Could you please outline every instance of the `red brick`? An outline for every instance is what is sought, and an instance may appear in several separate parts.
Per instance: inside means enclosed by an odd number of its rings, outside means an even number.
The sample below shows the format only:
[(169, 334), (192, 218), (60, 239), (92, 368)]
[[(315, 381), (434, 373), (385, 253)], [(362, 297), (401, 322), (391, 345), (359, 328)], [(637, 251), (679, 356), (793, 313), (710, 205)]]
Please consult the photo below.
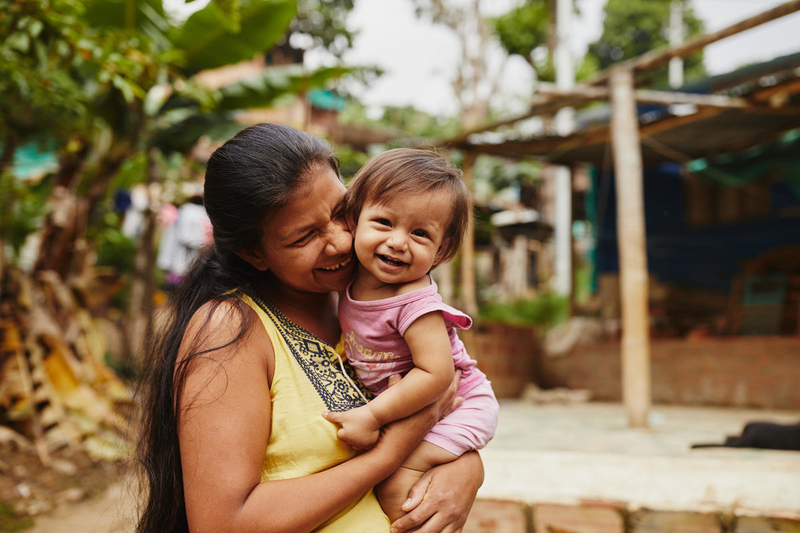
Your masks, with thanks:
[(736, 520), (735, 533), (800, 533), (800, 521), (792, 520), (761, 517), (740, 517)]
[(541, 504), (534, 507), (533, 511), (534, 533), (624, 533), (624, 521), (621, 512), (617, 509), (606, 507), (572, 506)]
[(462, 533), (529, 533), (528, 526), (530, 510), (527, 506), (517, 502), (499, 500), (477, 499), (473, 506)]

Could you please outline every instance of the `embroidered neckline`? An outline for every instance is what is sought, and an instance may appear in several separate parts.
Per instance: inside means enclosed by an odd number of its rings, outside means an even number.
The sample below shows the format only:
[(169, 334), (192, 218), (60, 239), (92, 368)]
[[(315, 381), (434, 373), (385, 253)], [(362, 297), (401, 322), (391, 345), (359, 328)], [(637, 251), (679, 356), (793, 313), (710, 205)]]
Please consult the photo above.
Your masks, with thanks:
[(364, 386), (356, 384), (357, 377), (354, 369), (350, 366), (343, 367), (344, 371), (338, 370), (334, 361), (341, 359), (333, 346), (292, 321), (281, 312), (270, 302), (262, 298), (251, 289), (240, 291), (254, 301), (258, 307), (270, 317), (279, 334), (289, 349), (293, 358), (297, 363), (326, 406), (329, 411), (338, 412), (345, 411), (365, 404), (364, 393), (368, 398), (373, 397)]
[(271, 313), (288, 326), (294, 329), (300, 330), (304, 334), (323, 344), (335, 352), (335, 346), (320, 338), (303, 327), (299, 325), (290, 319), (284, 314), (273, 304), (267, 300), (263, 299), (258, 293), (251, 288), (240, 291), (246, 295), (259, 305), (262, 309)]

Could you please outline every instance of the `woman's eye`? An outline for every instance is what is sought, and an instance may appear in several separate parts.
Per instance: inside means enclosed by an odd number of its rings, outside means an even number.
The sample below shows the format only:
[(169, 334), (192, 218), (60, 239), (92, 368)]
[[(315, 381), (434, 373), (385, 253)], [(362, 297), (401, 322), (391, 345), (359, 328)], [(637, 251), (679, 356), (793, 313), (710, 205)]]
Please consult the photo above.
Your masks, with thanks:
[(417, 229), (412, 232), (412, 234), (418, 237), (427, 238), (428, 236), (428, 234), (423, 230)]
[(313, 234), (313, 232), (309, 232), (299, 239), (292, 243), (292, 246), (300, 246), (308, 242), (311, 238)]

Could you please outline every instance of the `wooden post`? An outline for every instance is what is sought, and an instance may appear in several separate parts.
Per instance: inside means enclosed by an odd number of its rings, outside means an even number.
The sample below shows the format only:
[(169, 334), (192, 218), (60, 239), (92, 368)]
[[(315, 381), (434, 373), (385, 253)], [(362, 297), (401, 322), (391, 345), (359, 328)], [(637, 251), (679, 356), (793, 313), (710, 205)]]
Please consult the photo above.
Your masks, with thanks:
[(632, 69), (619, 67), (612, 69), (610, 80), (613, 109), (611, 127), (616, 179), (617, 232), (619, 255), (622, 319), (622, 393), (630, 427), (646, 427), (651, 401), (648, 302), (648, 278), (643, 193), (643, 168), (634, 89), (634, 78)]
[[(462, 243), (461, 252), (461, 285), (462, 303), (464, 312), (477, 319), (478, 308), (477, 303), (474, 264), (474, 209), (469, 212), (469, 223)], [(472, 181), (473, 169), (476, 156), (474, 152), (466, 152), (462, 168), (464, 182), (471, 197), (473, 188)]]

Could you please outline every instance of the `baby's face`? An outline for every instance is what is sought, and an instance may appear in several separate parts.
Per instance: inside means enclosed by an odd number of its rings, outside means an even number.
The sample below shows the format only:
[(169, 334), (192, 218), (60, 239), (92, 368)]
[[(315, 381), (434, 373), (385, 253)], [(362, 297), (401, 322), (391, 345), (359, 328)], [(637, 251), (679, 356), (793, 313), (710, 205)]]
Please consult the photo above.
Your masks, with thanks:
[(428, 192), (398, 197), (387, 204), (366, 203), (360, 213), (355, 234), (355, 251), (360, 262), (368, 273), (384, 284), (407, 283), (422, 278), (438, 262), (452, 208), (446, 195), (433, 195)]

